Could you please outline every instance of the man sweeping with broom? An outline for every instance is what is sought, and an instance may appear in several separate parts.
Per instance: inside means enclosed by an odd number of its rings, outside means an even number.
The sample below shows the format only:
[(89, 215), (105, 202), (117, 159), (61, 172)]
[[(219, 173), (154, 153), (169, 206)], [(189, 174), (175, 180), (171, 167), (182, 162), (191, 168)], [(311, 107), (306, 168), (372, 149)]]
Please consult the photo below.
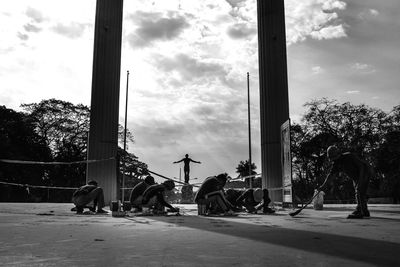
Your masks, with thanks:
[[(360, 219), (366, 217), (371, 217), (367, 207), (367, 192), (369, 181), (373, 175), (373, 171), (371, 166), (365, 161), (359, 158), (354, 154), (349, 152), (341, 153), (336, 146), (330, 146), (327, 150), (327, 156), (329, 160), (333, 163), (331, 170), (327, 176), (323, 184), (318, 188), (318, 192), (323, 190), (328, 180), (330, 180), (332, 176), (334, 176), (341, 172), (345, 173), (348, 177), (352, 179), (355, 191), (356, 203), (357, 203), (356, 210), (346, 217), (349, 219)], [(305, 208), (305, 205), (304, 207), (294, 212), (290, 213), (291, 217), (297, 215), (301, 210)]]

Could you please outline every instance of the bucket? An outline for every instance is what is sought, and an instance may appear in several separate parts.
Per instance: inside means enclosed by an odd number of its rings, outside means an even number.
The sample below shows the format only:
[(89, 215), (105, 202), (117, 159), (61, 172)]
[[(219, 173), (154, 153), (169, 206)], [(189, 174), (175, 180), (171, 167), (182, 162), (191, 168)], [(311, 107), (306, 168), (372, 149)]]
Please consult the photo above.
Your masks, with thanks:
[(118, 211), (119, 211), (119, 201), (112, 201), (111, 204), (111, 211), (115, 212)]
[(198, 207), (198, 215), (206, 215), (207, 211), (207, 200), (203, 199), (200, 199), (198, 202), (197, 209)]

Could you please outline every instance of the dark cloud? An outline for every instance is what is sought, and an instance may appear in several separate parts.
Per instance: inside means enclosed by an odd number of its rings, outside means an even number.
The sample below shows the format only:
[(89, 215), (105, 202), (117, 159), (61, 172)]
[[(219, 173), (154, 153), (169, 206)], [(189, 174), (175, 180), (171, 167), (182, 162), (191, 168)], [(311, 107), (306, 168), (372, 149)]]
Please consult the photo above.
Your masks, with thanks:
[(18, 38), (24, 41), (25, 41), (29, 39), (29, 36), (27, 34), (23, 34), (19, 32), (18, 31), (17, 36)]
[(41, 31), (41, 28), (38, 27), (32, 24), (28, 23), (29, 24), (26, 24), (22, 27), (24, 27), (25, 31), (29, 32), (33, 32), (36, 33)]
[(44, 18), (41, 12), (33, 8), (29, 7), (28, 7), (25, 14), (35, 22), (40, 23), (44, 20)]
[(249, 28), (247, 24), (241, 23), (237, 24), (236, 24), (228, 28), (227, 33), (231, 38), (236, 39), (244, 39), (253, 36), (257, 32), (255, 28)]
[(222, 64), (214, 62), (202, 61), (198, 59), (189, 56), (185, 54), (179, 54), (172, 58), (157, 56), (157, 64), (160, 69), (167, 72), (176, 71), (181, 74), (183, 79), (189, 81), (195, 78), (201, 78), (206, 76), (215, 77), (225, 77), (227, 72)]
[(247, 0), (226, 0), (227, 3), (233, 8), (240, 6), (242, 2), (244, 2)]
[(175, 12), (170, 12), (165, 15), (159, 13), (155, 13), (137, 12), (133, 15), (129, 16), (129, 19), (133, 20), (138, 27), (134, 33), (128, 35), (128, 42), (134, 47), (142, 47), (150, 45), (153, 42), (158, 40), (163, 41), (167, 41), (172, 40), (181, 34), (185, 29), (189, 27), (189, 24), (186, 20), (186, 18), (180, 15)]
[(68, 25), (66, 25), (59, 23), (51, 29), (55, 30), (53, 31), (59, 34), (73, 39), (82, 36), (83, 33), (85, 29), (88, 25), (87, 24), (77, 23), (76, 23), (73, 22)]

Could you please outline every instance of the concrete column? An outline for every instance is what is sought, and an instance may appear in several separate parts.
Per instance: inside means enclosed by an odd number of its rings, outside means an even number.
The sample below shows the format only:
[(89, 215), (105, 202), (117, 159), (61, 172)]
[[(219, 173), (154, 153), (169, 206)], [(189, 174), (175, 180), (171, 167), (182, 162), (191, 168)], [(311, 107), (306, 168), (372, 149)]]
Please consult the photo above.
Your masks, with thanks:
[(92, 82), (91, 108), (88, 153), (88, 159), (93, 160), (115, 158), (112, 160), (88, 164), (87, 173), (87, 180), (97, 180), (99, 184), (104, 190), (106, 205), (112, 200), (116, 200), (117, 192), (117, 163), (115, 159), (117, 155), (118, 139), (119, 95), (120, 81), (121, 46), (122, 30), (123, 0), (97, 0), (96, 10), (93, 65)]
[(270, 197), (273, 202), (282, 202), (282, 190), (273, 190), (273, 188), (282, 187), (281, 153), (280, 146), (280, 127), (289, 117), (286, 48), (285, 23), (284, 0), (257, 0), (258, 6), (257, 14), (258, 18), (259, 69), (260, 85), (260, 93), (261, 147), (262, 182), (263, 188), (267, 188), (270, 192)]

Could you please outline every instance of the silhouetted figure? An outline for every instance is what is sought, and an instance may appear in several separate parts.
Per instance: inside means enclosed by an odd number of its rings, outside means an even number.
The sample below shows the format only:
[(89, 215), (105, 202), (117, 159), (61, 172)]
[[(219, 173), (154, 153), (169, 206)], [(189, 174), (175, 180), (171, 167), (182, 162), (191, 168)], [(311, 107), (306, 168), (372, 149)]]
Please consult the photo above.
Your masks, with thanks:
[(87, 183), (88, 184), (83, 186), (78, 189), (73, 193), (72, 200), (76, 207), (77, 214), (82, 214), (84, 209), (89, 203), (93, 201), (93, 206), (88, 209), (95, 213), (97, 205), (97, 213), (108, 213), (102, 209), (105, 205), (104, 200), (103, 188), (99, 187), (97, 181), (92, 180)]
[(336, 175), (340, 172), (345, 173), (348, 177), (352, 179), (355, 191), (355, 195), (357, 204), (356, 210), (348, 216), (349, 219), (358, 218), (369, 217), (370, 215), (367, 206), (367, 192), (369, 181), (373, 175), (373, 171), (371, 166), (365, 161), (359, 158), (355, 155), (349, 152), (341, 153), (336, 146), (330, 146), (327, 150), (327, 156), (330, 161), (333, 162), (332, 168), (323, 184), (319, 187), (319, 191), (323, 189), (327, 182), (331, 177)]
[(143, 207), (153, 208), (154, 212), (156, 213), (160, 211), (163, 211), (164, 207), (168, 207), (169, 208), (171, 212), (177, 212), (180, 210), (176, 208), (175, 208), (166, 201), (164, 197), (163, 193), (168, 190), (169, 191), (174, 189), (175, 188), (175, 184), (172, 180), (169, 180), (165, 181), (161, 184), (154, 184), (150, 186), (144, 191), (143, 196), (142, 203)]
[(172, 162), (175, 164), (183, 161), (184, 163), (184, 175), (185, 183), (189, 183), (190, 167), (190, 162), (192, 162), (200, 164), (202, 163), (200, 161), (196, 161), (191, 159), (187, 153), (184, 158), (178, 161)]
[(143, 195), (146, 189), (150, 186), (155, 184), (154, 178), (152, 176), (148, 175), (143, 181), (134, 186), (134, 187), (131, 192), (130, 197), (130, 202), (132, 206), (132, 207), (136, 209), (136, 211), (142, 211), (142, 205)]

